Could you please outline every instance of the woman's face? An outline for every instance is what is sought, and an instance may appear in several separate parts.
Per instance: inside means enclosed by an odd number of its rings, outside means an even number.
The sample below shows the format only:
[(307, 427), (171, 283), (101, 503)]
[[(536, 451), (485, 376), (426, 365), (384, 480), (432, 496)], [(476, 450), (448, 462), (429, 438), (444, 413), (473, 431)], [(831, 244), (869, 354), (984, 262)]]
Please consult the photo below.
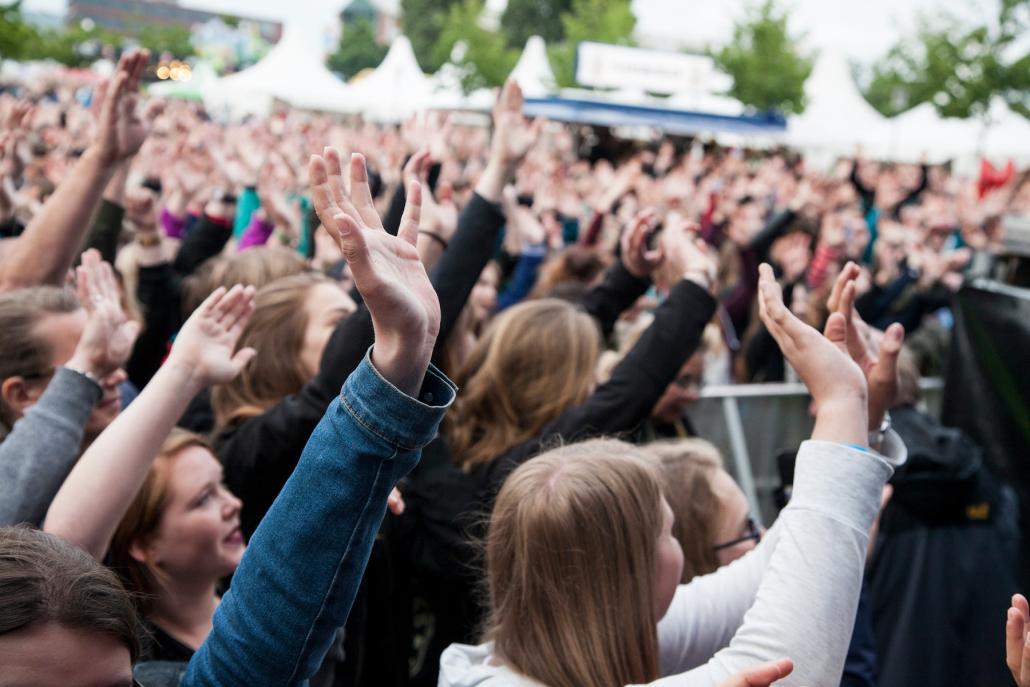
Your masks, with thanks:
[(476, 323), (484, 322), (493, 312), (497, 305), (498, 287), (498, 278), (497, 269), (488, 266), (481, 274), (471, 294), (469, 301), (471, 305), (473, 318)]
[(681, 579), (684, 563), (684, 556), (682, 548), (679, 542), (673, 535), (673, 529), (674, 517), (673, 512), (667, 501), (663, 497), (661, 501), (662, 519), (662, 526), (657, 545), (657, 565), (655, 591), (655, 612), (658, 619), (664, 617), (672, 601)]
[[(711, 488), (719, 504), (719, 516), (716, 523), (713, 547), (718, 547), (723, 544), (741, 539), (749, 534), (750, 509), (746, 498), (740, 488), (725, 470), (719, 469), (713, 473)], [(746, 539), (731, 546), (716, 550), (719, 565), (724, 566), (743, 556), (757, 545), (756, 539)]]
[(337, 284), (329, 282), (315, 284), (310, 290), (304, 304), (304, 308), (307, 322), (300, 357), (300, 361), (308, 379), (313, 378), (319, 369), (321, 358), (328, 341), (338, 323), (356, 310), (356, 304)]
[[(47, 315), (38, 322), (35, 329), (36, 338), (51, 351), (49, 365), (51, 369), (46, 375), (36, 380), (30, 380), (28, 391), (32, 403), (36, 402), (51, 379), (53, 370), (67, 363), (72, 357), (85, 328), (87, 317), (84, 310), (79, 309), (73, 312)], [(85, 435), (89, 438), (97, 437), (117, 416), (121, 408), (121, 402), (119, 386), (127, 377), (123, 369), (119, 369), (100, 380), (103, 394), (101, 399), (94, 407), (85, 425)]]
[(170, 458), (167, 503), (155, 536), (147, 548), (149, 560), (175, 579), (218, 580), (234, 572), (245, 551), (239, 517), (242, 503), (224, 486), (222, 466), (209, 450), (200, 446), (189, 446)]
[(131, 687), (133, 682), (129, 649), (112, 636), (102, 632), (70, 628), (51, 622), (47, 623), (34, 623), (25, 628), (0, 635), (0, 665), (4, 666), (0, 678), (0, 686), (13, 685), (32, 685), (39, 687)]

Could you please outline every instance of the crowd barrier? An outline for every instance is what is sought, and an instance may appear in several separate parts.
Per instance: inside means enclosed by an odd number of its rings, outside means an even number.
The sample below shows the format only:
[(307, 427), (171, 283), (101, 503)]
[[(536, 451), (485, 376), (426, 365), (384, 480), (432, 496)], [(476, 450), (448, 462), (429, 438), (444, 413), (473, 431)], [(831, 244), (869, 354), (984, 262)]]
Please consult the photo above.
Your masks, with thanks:
[[(800, 443), (809, 437), (813, 427), (813, 419), (808, 412), (810, 400), (806, 387), (799, 383), (774, 383), (766, 384), (710, 385), (702, 389), (701, 398), (690, 407), (689, 414), (692, 423), (701, 437), (715, 444), (723, 455), (726, 469), (733, 475), (749, 500), (754, 516), (765, 524), (772, 523), (778, 511), (774, 495), (781, 482), (776, 458), (779, 453), (796, 449)], [(940, 418), (943, 379), (925, 377), (921, 382), (924, 405), (933, 417)]]

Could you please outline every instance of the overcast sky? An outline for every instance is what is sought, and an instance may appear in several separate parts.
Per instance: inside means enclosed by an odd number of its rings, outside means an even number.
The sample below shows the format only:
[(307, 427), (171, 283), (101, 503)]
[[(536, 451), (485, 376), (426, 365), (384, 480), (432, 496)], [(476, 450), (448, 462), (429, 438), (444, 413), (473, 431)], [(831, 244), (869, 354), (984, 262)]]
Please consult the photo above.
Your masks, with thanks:
[[(947, 11), (979, 24), (996, 11), (996, 0), (783, 0), (791, 10), (792, 29), (805, 34), (810, 48), (840, 48), (851, 59), (865, 63), (875, 60), (900, 37), (913, 29), (919, 13)], [(668, 47), (675, 45), (702, 47), (708, 43), (718, 44), (729, 36), (734, 19), (741, 14), (748, 0), (632, 0), (638, 20), (638, 32), (643, 46)], [(181, 0), (181, 5), (302, 23), (306, 27), (316, 31), (331, 22), (348, 0), (196, 0)], [(63, 11), (65, 0), (26, 0), (27, 8), (56, 12)], [(396, 7), (400, 0), (372, 0), (383, 6)], [(507, 0), (488, 0), (488, 5), (503, 7)]]

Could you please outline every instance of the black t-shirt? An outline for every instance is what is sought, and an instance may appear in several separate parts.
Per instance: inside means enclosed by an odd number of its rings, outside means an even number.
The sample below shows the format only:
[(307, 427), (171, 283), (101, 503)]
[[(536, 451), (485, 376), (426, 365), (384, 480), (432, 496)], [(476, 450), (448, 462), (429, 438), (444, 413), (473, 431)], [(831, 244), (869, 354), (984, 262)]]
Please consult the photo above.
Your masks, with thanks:
[(195, 650), (174, 638), (158, 626), (150, 621), (144, 621), (143, 625), (147, 632), (143, 640), (143, 650), (140, 661), (155, 661), (188, 662), (193, 656)]

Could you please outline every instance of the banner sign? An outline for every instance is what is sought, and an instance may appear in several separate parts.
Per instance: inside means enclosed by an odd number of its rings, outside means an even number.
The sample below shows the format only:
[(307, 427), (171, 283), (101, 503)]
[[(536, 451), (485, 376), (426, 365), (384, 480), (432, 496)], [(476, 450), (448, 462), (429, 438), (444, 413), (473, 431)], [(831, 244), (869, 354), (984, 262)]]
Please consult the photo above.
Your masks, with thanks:
[(660, 94), (669, 94), (685, 92), (711, 92), (714, 63), (710, 57), (672, 52), (658, 51), (590, 42), (580, 42), (577, 47), (576, 70), (575, 78), (578, 83), (590, 87), (640, 90)]

